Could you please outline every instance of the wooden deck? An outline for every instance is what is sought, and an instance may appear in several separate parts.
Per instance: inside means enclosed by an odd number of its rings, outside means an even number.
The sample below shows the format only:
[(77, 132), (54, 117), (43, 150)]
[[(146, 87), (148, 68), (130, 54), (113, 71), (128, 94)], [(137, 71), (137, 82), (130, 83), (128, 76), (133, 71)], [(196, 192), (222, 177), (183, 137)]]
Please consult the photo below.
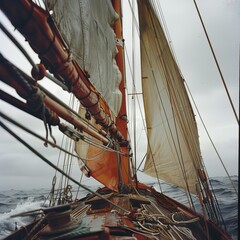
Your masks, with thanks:
[[(211, 239), (228, 240), (232, 239), (226, 235), (212, 223), (205, 223), (201, 215), (195, 213), (191, 210), (149, 187), (140, 188), (138, 194), (122, 194), (114, 193), (104, 188), (97, 192), (110, 201), (115, 204), (113, 205), (100, 197), (93, 194), (76, 202), (62, 206), (50, 208), (45, 211), (45, 216), (37, 223), (27, 229), (22, 229), (5, 239), (10, 240), (20, 239), (19, 236), (26, 239), (36, 239), (40, 240), (49, 239), (85, 239), (89, 240), (98, 239), (128, 240), (141, 239), (159, 239), (164, 240), (172, 239), (181, 240), (186, 239), (207, 240)], [(207, 231), (210, 235), (209, 239), (206, 235)], [(208, 226), (208, 232), (204, 227)]]

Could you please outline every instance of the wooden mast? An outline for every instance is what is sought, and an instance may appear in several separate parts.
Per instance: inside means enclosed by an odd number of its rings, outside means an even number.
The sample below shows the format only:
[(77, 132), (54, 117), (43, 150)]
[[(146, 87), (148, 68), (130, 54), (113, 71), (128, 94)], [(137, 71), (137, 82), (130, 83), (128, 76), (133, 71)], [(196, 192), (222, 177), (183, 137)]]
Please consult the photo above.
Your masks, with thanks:
[[(122, 33), (122, 17), (121, 4), (121, 0), (112, 0), (112, 2), (115, 12), (118, 14), (119, 18), (115, 21), (114, 28), (114, 29), (116, 36), (117, 45), (118, 53), (116, 56), (116, 61), (122, 76), (119, 88), (122, 94), (122, 101), (119, 113), (118, 114), (116, 121), (116, 125), (117, 127), (123, 135), (126, 140), (128, 138), (127, 119), (126, 102), (125, 81), (124, 57), (124, 41)], [(128, 178), (129, 178), (130, 174), (132, 178), (132, 168), (131, 164), (130, 157), (128, 157), (124, 159), (122, 159), (121, 163), (122, 171), (123, 171), (127, 174)], [(129, 156), (130, 146), (124, 146), (126, 147), (122, 147), (122, 151), (126, 152)], [(129, 179), (126, 179), (127, 180), (123, 182), (129, 182)]]
[(113, 0), (113, 6), (116, 12), (119, 16), (119, 17), (116, 21), (114, 27), (115, 32), (117, 41), (117, 45), (118, 53), (116, 56), (116, 61), (120, 71), (122, 75), (122, 77), (119, 88), (122, 94), (122, 102), (120, 110), (118, 116), (116, 120), (116, 124), (118, 128), (126, 139), (127, 139), (127, 124), (126, 103), (125, 82), (124, 63), (123, 52), (124, 42), (122, 34), (122, 24), (121, 20), (122, 16), (121, 11), (121, 1), (119, 0)]

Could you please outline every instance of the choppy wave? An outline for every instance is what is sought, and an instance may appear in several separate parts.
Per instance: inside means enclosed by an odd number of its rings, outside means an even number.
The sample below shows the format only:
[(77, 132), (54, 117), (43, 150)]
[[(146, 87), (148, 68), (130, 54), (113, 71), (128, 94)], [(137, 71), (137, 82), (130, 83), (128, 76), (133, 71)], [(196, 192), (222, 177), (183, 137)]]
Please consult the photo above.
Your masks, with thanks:
[[(32, 221), (34, 217), (21, 217), (11, 218), (11, 216), (19, 213), (29, 211), (35, 209), (37, 209), (41, 207), (43, 203), (42, 201), (35, 201), (34, 197), (24, 197), (22, 198), (18, 198), (10, 199), (11, 203), (12, 201), (14, 203), (5, 204), (7, 203), (1, 203), (0, 206), (1, 211), (0, 218), (0, 236), (1, 238), (9, 234), (14, 231), (16, 227), (20, 227), (25, 225)], [(2, 197), (1, 200), (2, 202)]]
[[(46, 196), (48, 196), (48, 190), (44, 189), (34, 189), (30, 191), (21, 191), (12, 189), (7, 191), (2, 191), (0, 194), (0, 239), (10, 234), (14, 230), (16, 226), (20, 227), (25, 225), (32, 221), (33, 221), (33, 217), (23, 217), (11, 218), (11, 216), (19, 213), (28, 211), (36, 209), (42, 207), (45, 202)], [(228, 179), (226, 178), (214, 178), (210, 180), (212, 185), (215, 190), (215, 194), (217, 198), (227, 229), (229, 233), (234, 240), (237, 240), (238, 230), (238, 199)], [(164, 193), (177, 200), (183, 203), (183, 204), (187, 204), (187, 200), (184, 192), (175, 187), (165, 183), (163, 184)], [(238, 177), (234, 176), (232, 179), (234, 184), (237, 189), (238, 186)], [(193, 201), (196, 205), (196, 209), (200, 211), (200, 204), (196, 201), (198, 200), (193, 198)], [(158, 188), (156, 183), (151, 183), (150, 185)], [(82, 196), (86, 195), (86, 192), (82, 192)], [(91, 189), (96, 191), (96, 186)]]

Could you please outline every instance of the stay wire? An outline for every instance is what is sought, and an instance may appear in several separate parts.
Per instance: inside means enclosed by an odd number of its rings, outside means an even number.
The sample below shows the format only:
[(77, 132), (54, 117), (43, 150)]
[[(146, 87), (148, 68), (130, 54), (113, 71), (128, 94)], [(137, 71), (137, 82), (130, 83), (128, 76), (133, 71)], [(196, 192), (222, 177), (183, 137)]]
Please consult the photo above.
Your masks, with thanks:
[(203, 20), (201, 16), (201, 14), (197, 5), (196, 0), (193, 0), (194, 4), (200, 20), (202, 26), (206, 37), (210, 48), (216, 65), (221, 78), (223, 84), (227, 95), (231, 106), (236, 119), (239, 126), (239, 120), (234, 106), (229, 92), (224, 78), (220, 67), (213, 48), (210, 40), (205, 26)]
[(87, 191), (100, 198), (106, 201), (117, 208), (128, 214), (130, 213), (129, 211), (122, 207), (118, 205), (106, 198), (100, 194), (94, 191), (83, 185), (73, 178), (67, 174), (47, 159), (40, 153), (32, 147), (26, 142), (16, 134), (12, 131), (1, 121), (0, 122), (0, 126), (1, 126), (10, 134), (20, 142), (31, 151), (41, 159), (47, 164), (51, 167), (53, 168), (73, 182), (81, 187)]
[[(128, 0), (130, 8), (133, 16), (134, 16), (133, 21), (136, 27), (140, 41), (141, 41), (140, 36), (139, 26), (137, 22), (137, 19), (135, 15), (134, 10), (130, 2)], [(141, 106), (139, 100), (138, 96), (137, 95), (137, 100), (141, 116), (141, 117), (143, 124), (146, 136), (147, 136), (147, 128), (145, 124), (145, 123)], [(127, 57), (128, 63), (130, 70), (132, 78), (133, 84), (134, 86), (135, 82), (134, 80), (133, 82), (133, 78), (134, 78), (130, 62), (129, 58), (126, 47), (125, 50), (125, 52)], [(158, 184), (161, 192), (163, 192), (159, 176), (158, 175), (157, 170), (155, 165), (155, 161), (153, 160), (154, 163), (155, 172), (157, 177)], [(149, 148), (152, 158), (154, 160), (153, 155), (152, 149), (148, 137), (147, 139), (147, 144)]]
[[(186, 170), (185, 165), (183, 159), (182, 151), (180, 145), (179, 136), (179, 132), (177, 127), (176, 118), (176, 114), (178, 114), (174, 111), (173, 106), (174, 103), (172, 102), (174, 97), (177, 98), (177, 95), (178, 91), (172, 91), (173, 94), (170, 94), (171, 92), (171, 81), (168, 81), (168, 79), (171, 79), (171, 75), (170, 77), (166, 65), (164, 61), (162, 61), (164, 72), (164, 74), (166, 78), (166, 86), (164, 83), (166, 90), (167, 88), (169, 92), (169, 100), (171, 104), (173, 116), (174, 124), (176, 131), (176, 135), (177, 139), (175, 144), (175, 142), (173, 136), (172, 137), (173, 143), (174, 141), (174, 147), (177, 153), (178, 159), (186, 186), (187, 190), (186, 194), (188, 198), (189, 204), (190, 205), (194, 208), (192, 197), (190, 193), (187, 175), (186, 174)], [(168, 39), (169, 35), (167, 29), (166, 22), (165, 24), (163, 13), (162, 14), (160, 3), (158, 3), (158, 8), (153, 1), (148, 8), (152, 7), (156, 14), (157, 10), (157, 8), (159, 9), (160, 15), (164, 25), (165, 26), (161, 28), (163, 32), (165, 28), (165, 30), (168, 35), (166, 36), (165, 36), (170, 50), (173, 55), (173, 52), (169, 44), (169, 43)], [(153, 30), (155, 34), (155, 35), (157, 39), (157, 33), (156, 29), (154, 25), (154, 20), (150, 15), (151, 23), (152, 21)], [(156, 82), (157, 89), (159, 93), (159, 97), (161, 101), (162, 103), (162, 101), (159, 90), (158, 89), (157, 83)], [(156, 49), (161, 49), (161, 48), (160, 44), (157, 44), (159, 48)], [(169, 129), (172, 136), (172, 131), (169, 125)], [(196, 170), (195, 162), (193, 162), (194, 167)], [(189, 154), (192, 151), (188, 148)], [(153, 74), (155, 81), (156, 81), (154, 73)], [(179, 103), (182, 103), (182, 98), (180, 98), (181, 102)], [(169, 124), (169, 122), (167, 119), (167, 123)], [(188, 140), (187, 136), (185, 139)], [(179, 155), (177, 150), (179, 150)], [(180, 72), (179, 69), (178, 67), (178, 71)], [(161, 55), (159, 52), (159, 56)], [(161, 62), (161, 58), (159, 58), (160, 60)], [(172, 89), (174, 89), (173, 85)]]
[[(138, 32), (140, 38), (139, 26), (138, 26), (136, 18), (135, 17), (135, 22), (134, 22), (136, 25)], [(134, 14), (134, 12), (132, 6), (130, 6), (131, 10), (132, 10), (132, 14)], [(156, 167), (154, 162), (155, 171), (156, 171)], [(193, 206), (193, 202), (191, 201), (192, 202), (192, 206)], [(189, 196), (190, 198), (191, 200), (191, 196)], [(149, 146), (149, 141), (148, 144)], [(148, 62), (150, 63), (150, 61)], [(130, 5), (130, 2), (129, 3)], [(150, 65), (151, 65), (152, 64), (150, 64)], [(151, 149), (150, 148), (150, 150), (151, 150)], [(181, 164), (180, 165), (181, 167)], [(159, 178), (158, 179), (159, 181)], [(186, 179), (185, 180), (186, 182)], [(187, 185), (188, 185), (188, 184), (187, 183)], [(161, 188), (161, 187), (160, 186), (160, 188)]]
[[(33, 60), (27, 52), (23, 47), (17, 40), (4, 26), (0, 21), (0, 27), (2, 30), (7, 36), (15, 45), (22, 53), (26, 58), (35, 70), (38, 72), (39, 70), (38, 66), (35, 64)], [(71, 109), (65, 104), (51, 93), (43, 87), (41, 85), (37, 86), (48, 95), (60, 104), (62, 105), (78, 117), (85, 122), (89, 124), (87, 121), (74, 111)], [(61, 87), (62, 87), (63, 90), (68, 91), (67, 87), (59, 80), (54, 77), (48, 73), (46, 73), (46, 77), (48, 78)], [(97, 129), (92, 125), (90, 126), (94, 129)]]
[(207, 176), (209, 180), (209, 183), (212, 195), (213, 195), (213, 201), (215, 201), (214, 204), (214, 213), (217, 217), (217, 221), (222, 224), (222, 225), (224, 228), (226, 232), (227, 230), (224, 218), (223, 217), (222, 211), (218, 202), (218, 200), (216, 196), (215, 192), (210, 179), (207, 170), (206, 172), (206, 168), (204, 164), (205, 171)]
[[(32, 66), (36, 71), (39, 71), (38, 67), (34, 62), (30, 56), (27, 52), (17, 40), (3, 25), (0, 21), (0, 27), (2, 30), (17, 47), (23, 54), (27, 59)], [(67, 106), (62, 101), (57, 98), (43, 87), (41, 85), (37, 86), (48, 95), (60, 104), (62, 105), (70, 111), (75, 115), (88, 124), (89, 124), (87, 121), (74, 111)], [(46, 77), (53, 81), (54, 82), (58, 85), (64, 89), (62, 90), (67, 90), (66, 86), (57, 79), (51, 75), (47, 73), (46, 72)], [(89, 125), (94, 129), (96, 129), (93, 125)], [(46, 131), (47, 133), (47, 130)]]
[[(63, 151), (68, 154), (69, 154), (74, 157), (79, 158), (78, 156), (71, 153), (64, 149), (52, 142), (47, 140), (48, 139), (44, 138), (28, 129), (19, 123), (18, 123), (9, 117), (7, 117), (4, 113), (5, 118), (8, 118), (8, 121), (10, 121), (14, 124), (28, 132), (38, 138), (44, 141), (54, 147), (56, 147), (62, 151)], [(116, 151), (108, 146), (111, 144), (106, 145), (106, 146), (99, 143), (100, 142), (94, 141), (94, 140), (87, 137), (88, 136), (83, 135), (83, 137), (84, 141), (93, 145), (98, 148), (102, 149), (106, 151), (112, 152), (116, 152)], [(126, 154), (123, 152), (118, 152), (121, 154)]]
[[(163, 24), (165, 27), (164, 29), (166, 30), (167, 38), (168, 40), (169, 38), (169, 45), (171, 50), (177, 61), (177, 58), (174, 52), (174, 50), (171, 46), (171, 41), (170, 37), (166, 24), (163, 14), (160, 4), (161, 3), (157, 3), (158, 5), (159, 12), (162, 20), (163, 20)], [(214, 190), (213, 193), (214, 199), (216, 203), (217, 210), (220, 214), (219, 215), (224, 226), (225, 227), (224, 221), (222, 217), (221, 210), (219, 207), (218, 202), (215, 195)], [(236, 190), (228, 173), (227, 172), (230, 182), (231, 180), (232, 185), (236, 192)], [(226, 171), (226, 169), (223, 162), (221, 161), (221, 157), (220, 160), (222, 163), (225, 169)], [(204, 26), (204, 24), (203, 26), (206, 36), (207, 34), (205, 30)], [(213, 191), (213, 188), (210, 181), (210, 184)], [(210, 41), (207, 35), (207, 38), (209, 42), (210, 42)], [(203, 120), (202, 122), (202, 118), (201, 120), (203, 125), (204, 125)], [(212, 46), (211, 48), (212, 52), (213, 50)], [(189, 87), (188, 89), (189, 93), (190, 93)], [(205, 127), (205, 129), (207, 133), (207, 129)], [(215, 59), (215, 55), (213, 52), (214, 57)], [(202, 19), (201, 20), (201, 21), (203, 25)], [(198, 111), (199, 116), (201, 117)], [(195, 104), (196, 110), (197, 108)], [(214, 145), (212, 141), (211, 141), (213, 145)], [(211, 42), (210, 44), (210, 46), (211, 46)], [(199, 11), (198, 12), (200, 15)], [(217, 60), (216, 58), (215, 60)], [(220, 71), (220, 68), (219, 69)], [(180, 72), (180, 69), (179, 70)]]
[[(132, 95), (133, 113), (133, 117), (134, 127), (133, 131), (134, 153), (134, 172), (135, 170), (134, 174), (136, 175), (137, 156), (136, 141), (136, 96), (134, 95)], [(132, 68), (133, 76), (132, 81), (133, 81), (132, 85), (133, 89), (133, 93), (136, 94), (135, 74), (135, 55), (134, 48), (132, 48)], [(132, 47), (135, 43), (135, 29), (133, 23), (132, 26)], [(133, 9), (136, 5), (134, 4), (135, 2), (135, 0), (132, 0)], [(134, 17), (132, 14), (132, 21), (134, 21)]]
[(39, 135), (33, 132), (29, 129), (17, 122), (8, 116), (6, 115), (2, 112), (0, 112), (0, 116), (2, 117), (13, 124), (25, 131), (39, 139), (45, 142), (45, 141), (53, 147), (55, 148), (55, 147), (64, 152), (67, 154), (68, 154), (76, 158), (80, 158), (77, 155), (73, 154), (70, 152), (51, 141), (47, 140)]
[[(66, 165), (62, 167), (66, 168), (66, 172), (69, 176), (71, 171), (72, 165), (72, 157), (71, 159), (70, 155), (65, 155), (65, 159), (64, 161)], [(69, 138), (67, 138), (66, 145), (66, 149), (67, 147), (69, 152), (70, 151), (72, 150), (72, 146), (73, 140)], [(72, 93), (69, 100), (69, 107), (71, 104), (71, 109), (74, 109), (74, 97)], [(65, 181), (64, 190), (69, 184), (69, 179), (66, 178)]]
[[(191, 195), (190, 194), (188, 180), (186, 177), (185, 172), (185, 167), (180, 163), (183, 163), (182, 155), (179, 156), (177, 145), (176, 141), (175, 143), (173, 132), (170, 126), (170, 123), (167, 114), (165, 106), (164, 107), (162, 96), (160, 92), (161, 92), (157, 83), (157, 79), (155, 75), (155, 73), (153, 69), (152, 64), (149, 58), (149, 54), (147, 50), (145, 45), (143, 45), (145, 50), (145, 54), (146, 54), (149, 66), (151, 70), (152, 75), (155, 83), (157, 92), (163, 109), (164, 116), (166, 117), (168, 130), (170, 131), (171, 138), (173, 142), (176, 152), (180, 167), (183, 174), (184, 182), (185, 180), (186, 188), (188, 189), (188, 193), (186, 192), (187, 195), (189, 200), (189, 204), (193, 207), (194, 206)], [(150, 14), (150, 18), (153, 29), (154, 34), (157, 38), (156, 28), (154, 26), (154, 20)], [(150, 11), (149, 9), (153, 8), (152, 7), (150, 3), (148, 3), (148, 11)], [(168, 78), (166, 71), (164, 71), (165, 77)], [(164, 70), (166, 70), (166, 67), (164, 63), (163, 64)], [(161, 49), (160, 48), (157, 43), (157, 49)], [(167, 89), (168, 89), (168, 86), (163, 86)], [(154, 162), (155, 171), (156, 171), (156, 167)]]
[(234, 185), (232, 180), (224, 163), (214, 143), (212, 140), (212, 139), (209, 133), (203, 120), (201, 115), (195, 102), (188, 86), (185, 80), (185, 84), (188, 90), (190, 96), (197, 112), (202, 124), (209, 139), (219, 159), (225, 171), (225, 173), (226, 173), (237, 196), (238, 196), (238, 192)]
[[(157, 178), (159, 187), (161, 192), (163, 192), (162, 189), (159, 176), (158, 175), (157, 170), (156, 168), (154, 159), (152, 150), (148, 137), (147, 138), (147, 144), (151, 155), (153, 160), (155, 171)], [(143, 120), (143, 124), (145, 131), (147, 137), (147, 130), (146, 130), (147, 128), (144, 121), (142, 109), (140, 105), (139, 99), (137, 95), (137, 97), (138, 103), (141, 116), (142, 122)], [(127, 58), (130, 70), (131, 70), (130, 63), (129, 58), (127, 52), (126, 50), (126, 52)], [(131, 72), (132, 79), (134, 77), (132, 71)]]
[[(159, 19), (160, 19), (163, 26), (163, 29), (165, 33), (167, 41), (168, 41), (169, 48), (172, 54), (178, 69), (179, 73), (183, 79), (184, 79), (183, 75), (179, 66), (178, 60), (174, 49), (168, 28), (165, 19), (164, 14), (162, 10), (161, 3), (158, 1), (152, 1), (154, 6), (155, 4), (156, 6), (154, 7), (157, 14), (157, 11), (159, 15)], [(190, 148), (189, 151), (192, 155), (192, 159), (194, 159), (199, 163), (197, 164), (201, 165), (201, 161), (198, 161), (198, 157), (199, 155), (196, 148)], [(192, 138), (192, 140), (189, 140), (188, 138), (188, 142), (191, 142), (195, 144), (195, 145), (199, 145), (199, 143), (196, 143), (194, 140), (194, 135), (193, 131), (190, 131)], [(193, 162), (195, 169), (197, 169), (195, 165), (195, 162)], [(191, 122), (187, 123), (190, 124), (190, 123)], [(181, 101), (182, 103), (182, 98)]]
[[(38, 67), (34, 62), (30, 56), (20, 43), (17, 40), (5, 27), (0, 21), (0, 27), (2, 30), (6, 35), (15, 45), (22, 53), (26, 58), (32, 66), (33, 68), (36, 72), (39, 72), (39, 68)], [(58, 85), (64, 90), (67, 91), (68, 89), (62, 82), (48, 73), (46, 71), (46, 77), (48, 78)]]

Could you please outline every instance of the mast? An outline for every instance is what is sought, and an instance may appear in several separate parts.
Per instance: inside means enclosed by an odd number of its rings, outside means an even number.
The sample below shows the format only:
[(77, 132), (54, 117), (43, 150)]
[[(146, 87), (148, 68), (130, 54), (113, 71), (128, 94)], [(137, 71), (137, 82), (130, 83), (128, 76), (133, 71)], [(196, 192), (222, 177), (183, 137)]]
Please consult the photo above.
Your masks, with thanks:
[[(122, 104), (116, 122), (117, 127), (118, 127), (125, 138), (127, 138), (128, 131), (127, 124), (128, 123), (126, 107), (126, 90), (125, 92), (126, 86), (125, 72), (124, 65), (124, 41), (122, 33), (122, 23), (121, 0), (113, 0), (113, 5), (115, 10), (118, 14), (120, 17), (115, 23), (115, 27), (114, 27), (116, 35), (116, 37), (118, 41), (117, 47), (119, 52), (116, 57), (116, 60), (120, 70), (122, 74), (122, 79), (119, 88), (122, 94), (123, 99), (122, 100)], [(131, 171), (131, 177), (136, 183), (137, 185), (138, 181), (137, 178), (136, 169), (134, 170), (136, 163), (134, 163), (132, 157), (129, 157), (128, 161), (129, 169), (130, 173)], [(129, 156), (133, 156), (132, 155), (130, 151), (130, 148), (129, 148), (124, 151), (128, 151)]]
[[(122, 21), (121, 0), (112, 0), (112, 2), (114, 9), (118, 15), (120, 17), (115, 21), (114, 28), (114, 29), (116, 36), (117, 45), (118, 53), (116, 56), (116, 61), (122, 76), (119, 88), (122, 94), (122, 100), (120, 110), (116, 119), (116, 125), (117, 127), (123, 135), (126, 140), (128, 138), (127, 117), (126, 104), (125, 79), (124, 58), (124, 41), (122, 33)], [(131, 176), (132, 174), (132, 168), (130, 158), (126, 157), (121, 163), (121, 168), (131, 172)], [(130, 152), (129, 146), (122, 146), (122, 151), (129, 155), (129, 150)]]
[(114, 25), (114, 28), (116, 36), (118, 53), (116, 56), (116, 61), (122, 76), (119, 88), (122, 94), (122, 101), (119, 113), (116, 120), (116, 124), (118, 128), (125, 138), (126, 140), (127, 138), (127, 124), (126, 103), (125, 82), (124, 63), (123, 52), (124, 44), (124, 40), (122, 34), (122, 24), (121, 20), (122, 16), (121, 9), (121, 0), (113, 0), (113, 6), (116, 12), (119, 16)]

